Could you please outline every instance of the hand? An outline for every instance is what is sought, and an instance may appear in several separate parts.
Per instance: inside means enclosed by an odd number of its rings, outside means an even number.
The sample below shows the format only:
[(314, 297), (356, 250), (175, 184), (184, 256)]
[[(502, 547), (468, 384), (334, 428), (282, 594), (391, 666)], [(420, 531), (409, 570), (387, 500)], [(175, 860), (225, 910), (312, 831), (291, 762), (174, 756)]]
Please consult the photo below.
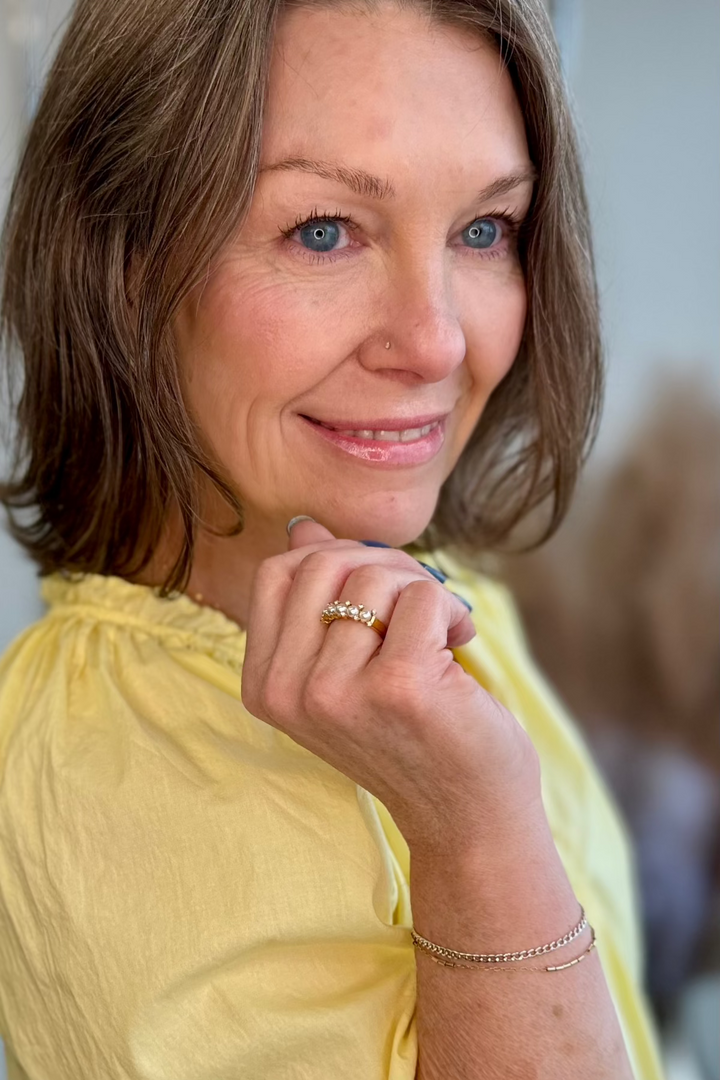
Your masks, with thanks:
[[(410, 846), (429, 853), (452, 844), (456, 852), (474, 846), (484, 832), (540, 800), (539, 770), (535, 750), (515, 718), (455, 662), (451, 649), (468, 642), (476, 634), (465, 607), (412, 557), (397, 549), (365, 547), (355, 541), (339, 540), (316, 522), (302, 521), (293, 528), (289, 552), (262, 562), (255, 579), (248, 625), (241, 697), (246, 708), (377, 796), (390, 811)], [(348, 599), (374, 609), (388, 628), (384, 640), (371, 630), (349, 621), (321, 622), (321, 611), (334, 599)]]

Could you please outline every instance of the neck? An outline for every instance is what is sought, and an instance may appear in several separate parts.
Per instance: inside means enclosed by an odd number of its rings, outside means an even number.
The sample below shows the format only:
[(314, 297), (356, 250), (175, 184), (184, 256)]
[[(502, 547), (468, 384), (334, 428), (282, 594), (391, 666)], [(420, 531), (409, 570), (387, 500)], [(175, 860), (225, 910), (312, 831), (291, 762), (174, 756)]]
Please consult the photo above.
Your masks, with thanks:
[(266, 522), (253, 524), (247, 523), (240, 535), (229, 537), (221, 537), (204, 532), (199, 535), (196, 543), (191, 574), (185, 592), (197, 603), (217, 609), (245, 629), (247, 625), (253, 584), (258, 567), (265, 558), (288, 551), (288, 539), (284, 524)]
[[(247, 625), (253, 584), (258, 567), (265, 558), (288, 551), (288, 540), (284, 520), (267, 519), (246, 520), (242, 532), (236, 536), (217, 535), (203, 528), (198, 529), (193, 555), (192, 568), (185, 593), (197, 603), (220, 611), (244, 629)], [(179, 551), (181, 528), (179, 519), (172, 514), (163, 537), (149, 564), (134, 580), (140, 583), (155, 586), (163, 584)], [(220, 512), (214, 519), (228, 524), (228, 514)]]

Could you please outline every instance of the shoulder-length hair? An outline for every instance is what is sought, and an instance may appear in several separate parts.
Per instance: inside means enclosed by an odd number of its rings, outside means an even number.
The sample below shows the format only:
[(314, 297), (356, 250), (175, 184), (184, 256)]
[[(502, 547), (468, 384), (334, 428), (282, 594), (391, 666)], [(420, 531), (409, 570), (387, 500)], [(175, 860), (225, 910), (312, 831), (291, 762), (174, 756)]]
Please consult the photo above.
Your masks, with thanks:
[[(147, 565), (163, 534), (169, 506), (178, 510), (184, 527), (181, 548), (164, 585), (168, 589), (184, 587), (201, 518), (201, 491), (208, 478), (233, 509), (242, 529), (242, 505), (229, 477), (204, 448), (183, 400), (171, 335), (172, 315), (246, 214), (256, 179), (270, 43), (283, 0), (174, 0), (170, 3), (129, 0), (79, 0), (55, 59), (24, 145), (3, 232), (2, 324), (6, 355), (22, 358), (13, 474), (0, 490), (13, 533), (47, 574), (58, 569), (133, 577)], [(582, 465), (595, 436), (603, 386), (596, 294), (586, 202), (573, 131), (552, 34), (542, 0), (408, 0), (436, 20), (474, 31), (494, 43), (514, 82), (538, 179), (531, 211), (521, 237), (521, 256), (527, 284), (528, 311), (522, 344), (513, 366), (493, 394), (462, 456), (441, 491), (434, 517), (421, 541), (432, 547), (447, 545), (467, 556), (502, 546), (536, 506), (550, 506), (535, 547), (553, 533), (566, 513)]]

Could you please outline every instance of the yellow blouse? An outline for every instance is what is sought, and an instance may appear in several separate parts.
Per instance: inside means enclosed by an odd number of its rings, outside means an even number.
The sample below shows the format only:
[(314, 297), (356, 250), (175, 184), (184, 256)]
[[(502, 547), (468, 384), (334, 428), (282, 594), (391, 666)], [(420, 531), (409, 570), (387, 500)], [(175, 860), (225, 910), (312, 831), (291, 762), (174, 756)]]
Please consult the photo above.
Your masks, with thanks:
[[(49, 612), (16, 640), (0, 662), (0, 1033), (5, 1040), (10, 1080), (412, 1080), (416, 1066), (415, 995), (407, 846), (385, 808), (363, 789), (279, 732), (245, 712), (239, 700), (245, 638), (233, 621), (184, 597), (163, 600), (150, 588), (91, 574), (80, 581), (51, 576), (42, 585)], [(631, 867), (624, 831), (578, 732), (528, 654), (510, 593), (501, 585), (464, 569), (443, 554), (434, 562), (453, 575), (452, 587), (471, 601), (478, 637), (456, 652), (457, 659), (526, 727), (541, 756), (546, 813), (573, 886), (598, 934), (598, 947), (638, 1080), (656, 1080), (662, 1075), (640, 983), (640, 955)]]

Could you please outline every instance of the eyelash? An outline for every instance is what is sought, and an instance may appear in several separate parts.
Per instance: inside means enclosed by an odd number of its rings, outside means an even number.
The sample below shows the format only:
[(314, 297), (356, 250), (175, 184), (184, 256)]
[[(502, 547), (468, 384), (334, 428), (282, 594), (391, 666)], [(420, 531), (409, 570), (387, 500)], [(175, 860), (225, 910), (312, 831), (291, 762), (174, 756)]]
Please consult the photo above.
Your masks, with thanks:
[(339, 221), (346, 225), (351, 231), (357, 228), (356, 223), (348, 216), (343, 214), (338, 210), (335, 214), (325, 213), (320, 213), (316, 207), (311, 214), (305, 217), (300, 215), (296, 218), (295, 223), (279, 230), (288, 239), (291, 237), (293, 232), (303, 228), (310, 223), (326, 221)]
[[(317, 207), (307, 216), (298, 215), (294, 223), (279, 229), (286, 241), (290, 241), (293, 233), (311, 223), (326, 221), (339, 222), (345, 225), (351, 233), (359, 227), (349, 215), (342, 214), (339, 210), (334, 213), (320, 212)], [(504, 227), (505, 238), (512, 243), (516, 243), (523, 222), (519, 215), (513, 213), (508, 209), (494, 211), (472, 218), (462, 229), (467, 227), (477, 220), (490, 219), (501, 222)], [(313, 263), (331, 262), (344, 257), (344, 248), (336, 252), (321, 253), (303, 249), (305, 259)], [(487, 258), (496, 258), (504, 253), (494, 249), (478, 249), (466, 248), (471, 255)]]

